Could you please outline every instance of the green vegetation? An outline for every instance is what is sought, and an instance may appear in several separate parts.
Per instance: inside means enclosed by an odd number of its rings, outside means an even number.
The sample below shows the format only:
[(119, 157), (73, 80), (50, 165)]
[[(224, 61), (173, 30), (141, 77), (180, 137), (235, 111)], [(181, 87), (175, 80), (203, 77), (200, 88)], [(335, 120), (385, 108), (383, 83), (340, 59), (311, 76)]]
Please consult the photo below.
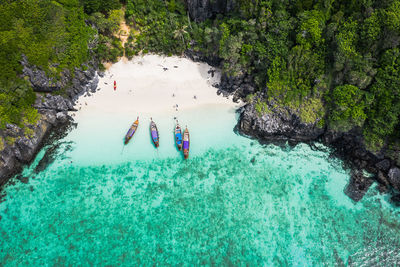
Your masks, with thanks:
[(22, 127), (26, 120), (32, 123), (37, 119), (37, 112), (32, 106), (35, 100), (35, 94), (27, 81), (21, 77), (22, 69), (20, 62), (24, 54), (30, 63), (45, 71), (48, 75), (56, 80), (60, 78), (60, 72), (68, 68), (72, 74), (75, 67), (79, 67), (91, 57), (89, 47), (96, 46), (92, 50), (100, 61), (116, 61), (118, 57), (123, 54), (123, 49), (119, 40), (115, 35), (118, 30), (123, 14), (121, 10), (113, 10), (122, 7), (118, 0), (111, 1), (107, 0), (98, 1), (90, 0), (84, 0), (80, 2), (76, 0), (19, 0), (15, 1), (3, 1), (0, 5), (0, 130), (8, 123), (16, 124)]
[(336, 126), (340, 126), (339, 129), (348, 130), (350, 129), (352, 125), (362, 126), (366, 118), (366, 114), (364, 112), (365, 106), (364, 93), (357, 87), (353, 85), (344, 85), (335, 87), (332, 92), (330, 102), (333, 106), (329, 115), (329, 120), (332, 125)]
[(123, 12), (120, 10), (110, 10), (105, 14), (98, 12), (96, 12), (88, 16), (87, 21), (97, 29), (98, 43), (94, 50), (96, 54), (96, 56), (100, 62), (116, 62), (121, 55), (122, 57), (124, 50), (120, 40), (118, 37), (119, 26), (121, 21), (123, 18)]
[(57, 77), (60, 72), (65, 69), (72, 69), (79, 66), (88, 59), (88, 46), (92, 33), (91, 28), (85, 25), (83, 9), (78, 0), (61, 0), (57, 1), (45, 0), (21, 0), (17, 1), (3, 1), (0, 6), (0, 129), (4, 127), (6, 123), (13, 123), (21, 126), (23, 116), (28, 116), (30, 121), (36, 112), (32, 107), (35, 96), (27, 81), (19, 77), (22, 72), (21, 59), (24, 54), (30, 63), (47, 72), (49, 76)]
[(380, 66), (375, 77), (375, 81), (370, 88), (369, 93), (369, 105), (367, 109), (367, 113), (368, 117), (367, 124), (364, 130), (365, 134), (368, 138), (369, 142), (374, 144), (383, 142), (387, 136), (398, 136), (400, 109), (400, 52), (398, 48), (387, 50), (382, 56), (380, 62)]
[[(236, 0), (236, 8), (232, 13), (198, 24), (186, 21), (183, 12), (174, 12), (174, 16), (179, 17), (180, 27), (185, 26), (186, 33), (185, 37), (186, 45), (180, 45), (176, 52), (181, 53), (187, 46), (208, 56), (222, 58), (223, 71), (229, 76), (251, 75), (259, 91), (263, 91), (267, 101), (298, 110), (301, 120), (309, 123), (317, 121), (319, 126), (327, 125), (332, 128), (345, 131), (357, 126), (362, 128), (368, 144), (378, 147), (399, 136), (400, 96), (400, 56), (399, 52), (400, 28), (400, 0), (358, 2), (341, 0), (333, 1), (280, 1), (276, 0), (256, 1), (244, 1)], [(160, 29), (166, 25), (153, 24), (151, 39), (156, 39), (165, 36)], [(171, 13), (167, 8), (169, 1), (164, 1), (165, 5), (159, 4), (159, 16), (172, 17)], [(168, 45), (164, 44), (156, 47), (143, 46), (151, 51), (174, 52), (170, 49), (164, 50)], [(259, 98), (255, 104), (258, 114), (264, 114), (266, 105)], [(155, 21), (149, 12), (148, 20)]]
[(2, 151), (5, 147), (4, 141), (2, 137), (0, 137), (0, 151)]
[(12, 145), (16, 142), (16, 138), (15, 137), (7, 136), (5, 139), (7, 144), (11, 146)]
[(26, 127), (24, 129), (24, 133), (25, 137), (29, 138), (33, 137), (34, 133), (34, 130), (30, 129), (32, 128)]
[(322, 128), (324, 126), (324, 122), (323, 118), (325, 114), (325, 110), (324, 105), (320, 98), (310, 98), (305, 100), (304, 100), (299, 108), (300, 112), (300, 118), (303, 122), (308, 123), (313, 123), (317, 121), (318, 120), (317, 126)]
[(131, 35), (130, 41), (136, 40), (129, 46), (127, 53), (130, 57), (142, 51), (145, 53), (148, 51), (152, 52), (163, 53), (167, 55), (176, 54), (182, 54), (184, 50), (189, 47), (190, 36), (188, 33), (188, 20), (183, 2), (178, 0), (174, 1), (127, 0), (125, 16), (128, 24), (137, 29), (141, 33), (137, 36)]
[(259, 116), (260, 116), (266, 113), (269, 113), (268, 105), (263, 101), (262, 101), (259, 99), (257, 99), (257, 102), (255, 104), (255, 109)]
[(247, 95), (245, 100), (246, 100), (247, 103), (253, 103), (255, 95), (254, 94), (251, 94)]
[(115, 10), (120, 8), (121, 7), (121, 3), (117, 0), (80, 0), (84, 8), (85, 13), (90, 14), (98, 12), (101, 13), (105, 13), (109, 11), (110, 10)]
[[(400, 98), (400, 0), (370, 1), (341, 0), (323, 1), (319, 0), (295, 1), (266, 0), (260, 1), (231, 0), (235, 7), (230, 14), (219, 15), (198, 24), (190, 20), (183, 0), (99, 0), (17, 0), (0, 3), (0, 128), (9, 122), (22, 125), (24, 116), (34, 119), (34, 111), (31, 107), (35, 96), (27, 82), (20, 77), (22, 54), (26, 55), (30, 63), (37, 66), (56, 78), (62, 70), (78, 67), (90, 57), (89, 45), (99, 61), (115, 62), (124, 53), (129, 58), (140, 53), (182, 54), (189, 48), (208, 57), (222, 59), (222, 71), (230, 77), (250, 76), (259, 91), (265, 96), (264, 101), (255, 95), (246, 98), (254, 103), (259, 115), (269, 111), (267, 102), (274, 103), (274, 109), (285, 106), (297, 111), (302, 121), (309, 123), (317, 121), (320, 127), (325, 125), (336, 130), (346, 130), (356, 127), (361, 127), (369, 145), (376, 148), (400, 138)], [(127, 23), (133, 28), (124, 49), (118, 36), (123, 10)]]

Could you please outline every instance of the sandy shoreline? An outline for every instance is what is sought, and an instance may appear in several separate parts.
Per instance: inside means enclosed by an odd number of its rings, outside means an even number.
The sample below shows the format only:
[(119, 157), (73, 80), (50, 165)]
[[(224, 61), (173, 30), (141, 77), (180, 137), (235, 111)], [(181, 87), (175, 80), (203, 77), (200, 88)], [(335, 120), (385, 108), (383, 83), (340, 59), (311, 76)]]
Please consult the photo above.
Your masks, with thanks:
[[(207, 64), (194, 62), (185, 58), (147, 55), (143, 57), (136, 57), (131, 61), (127, 62), (121, 61), (112, 66), (99, 81), (98, 91), (90, 96), (80, 96), (76, 106), (79, 110), (73, 114), (74, 119), (78, 126), (66, 137), (65, 141), (72, 141), (74, 147), (70, 156), (74, 159), (74, 163), (87, 164), (96, 164), (114, 162), (123, 162), (135, 159), (142, 160), (158, 158), (181, 157), (181, 153), (176, 149), (173, 133), (177, 117), (182, 127), (188, 127), (191, 137), (190, 154), (191, 158), (204, 152), (211, 148), (220, 148), (245, 141), (234, 133), (233, 129), (237, 122), (236, 111), (241, 105), (234, 103), (231, 99), (217, 95), (217, 89), (211, 85), (220, 82), (220, 73), (216, 69), (213, 76), (209, 70), (215, 70)], [(154, 149), (149, 133), (149, 124), (151, 116), (156, 123), (160, 134), (160, 148)], [(123, 139), (131, 124), (139, 117), (139, 128), (128, 145), (123, 146)], [(114, 79), (117, 83), (117, 88), (114, 92)]]
[[(220, 72), (206, 64), (202, 63), (195, 63), (186, 58), (172, 57), (163, 57), (155, 55), (147, 55), (143, 57), (136, 57), (132, 60), (128, 62), (120, 61), (107, 70), (105, 76), (99, 80), (99, 90), (93, 96), (78, 98), (77, 108), (82, 110), (76, 114), (77, 121), (82, 113), (90, 112), (123, 113), (129, 113), (134, 117), (142, 115), (149, 115), (159, 113), (170, 113), (177, 117), (186, 110), (210, 104), (227, 105), (234, 107), (239, 106), (233, 103), (231, 99), (217, 96), (217, 89), (212, 85), (220, 82)], [(115, 80), (118, 88), (114, 91), (113, 85)], [(214, 70), (214, 76), (210, 71)]]

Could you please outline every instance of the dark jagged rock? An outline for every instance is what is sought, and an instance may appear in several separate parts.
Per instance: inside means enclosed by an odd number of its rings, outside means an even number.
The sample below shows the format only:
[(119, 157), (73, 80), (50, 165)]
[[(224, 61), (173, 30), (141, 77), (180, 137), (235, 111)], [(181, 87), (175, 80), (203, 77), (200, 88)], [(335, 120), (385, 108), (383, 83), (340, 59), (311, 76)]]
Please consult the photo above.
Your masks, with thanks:
[(219, 67), (222, 61), (223, 60), (217, 57), (207, 56), (206, 57), (203, 53), (197, 52), (191, 49), (189, 49), (184, 52), (184, 54), (185, 56), (195, 62), (205, 62), (211, 66), (215, 67)]
[(380, 170), (375, 178), (380, 184), (384, 186), (386, 190), (387, 190), (390, 185), (388, 179), (388, 177), (381, 171)]
[(228, 76), (223, 74), (221, 77), (221, 81), (218, 87), (221, 91), (224, 96), (233, 95), (237, 98), (245, 99), (248, 95), (256, 93), (256, 86), (253, 81), (253, 77), (244, 72), (240, 75), (236, 76)]
[(6, 146), (3, 150), (0, 155), (0, 186), (4, 184), (10, 176), (18, 171), (20, 167), (20, 165), (15, 157), (12, 147)]
[(0, 152), (0, 185), (4, 184), (10, 176), (16, 173), (21, 168), (22, 164), (27, 163), (32, 160), (36, 153), (40, 149), (40, 145), (43, 141), (45, 137), (48, 133), (52, 126), (52, 121), (54, 121), (53, 115), (54, 116), (53, 112), (44, 112), (40, 117), (37, 123), (33, 129), (33, 134), (30, 136), (25, 136), (21, 129), (13, 134), (18, 136), (15, 140), (13, 144), (7, 144), (4, 150)]
[(391, 168), (388, 173), (388, 180), (391, 185), (395, 189), (400, 191), (400, 169), (396, 167), (392, 168)]
[(56, 115), (56, 120), (61, 123), (66, 123), (69, 119), (69, 117), (67, 113), (65, 112), (58, 112)]
[(346, 195), (350, 197), (353, 200), (357, 202), (360, 201), (368, 190), (371, 185), (372, 185), (373, 181), (371, 178), (365, 177), (361, 171), (354, 171), (351, 176), (349, 182), (344, 191)]
[(89, 85), (89, 88), (90, 92), (94, 93), (94, 91), (95, 93), (98, 85), (99, 79), (99, 78), (100, 77), (96, 76), (91, 81)]
[(291, 109), (285, 109), (279, 110), (269, 105), (271, 112), (266, 113), (261, 116), (258, 115), (253, 104), (247, 104), (243, 109), (240, 117), (239, 130), (243, 134), (256, 137), (265, 140), (276, 141), (289, 140), (301, 142), (316, 140), (318, 138), (324, 133), (324, 129), (317, 126), (317, 122), (308, 124), (309, 123), (303, 123), (296, 114), (292, 113)]
[[(70, 71), (66, 70), (60, 73), (60, 78), (56, 81), (52, 78), (47, 76), (45, 72), (34, 66), (30, 65), (25, 56), (23, 56), (21, 62), (23, 68), (23, 72), (22, 76), (27, 77), (35, 92), (52, 92), (45, 95), (38, 94), (34, 106), (40, 112), (40, 117), (35, 125), (27, 125), (26, 127), (30, 129), (29, 134), (25, 134), (24, 130), (15, 125), (7, 124), (5, 130), (0, 130), (0, 146), (3, 146), (0, 151), (0, 186), (4, 184), (9, 178), (20, 170), (23, 164), (27, 164), (31, 161), (42, 146), (45, 139), (55, 129), (61, 129), (61, 126), (69, 123), (70, 118), (66, 111), (75, 111), (74, 103), (77, 98), (85, 92), (96, 91), (99, 80), (96, 73), (97, 65), (93, 62), (84, 66), (83, 69), (75, 69), (74, 75), (71, 75)], [(68, 96), (55, 95), (58, 91), (65, 93)], [(4, 142), (7, 138), (11, 142)]]
[(385, 159), (375, 164), (376, 167), (380, 170), (385, 171), (389, 170), (390, 166), (390, 161), (387, 159)]
[(185, 0), (187, 7), (190, 16), (194, 21), (199, 22), (206, 20), (206, 19), (215, 17), (218, 14), (224, 14), (229, 12), (233, 10), (234, 6), (234, 0)]
[(4, 132), (6, 136), (15, 137), (19, 136), (22, 129), (16, 125), (12, 124), (6, 124), (6, 130)]
[[(260, 116), (255, 109), (254, 104), (248, 104), (240, 110), (241, 115), (238, 123), (235, 129), (245, 135), (254, 137), (265, 143), (266, 142), (279, 143), (289, 141), (290, 144), (295, 144), (299, 142), (320, 141), (331, 148), (334, 155), (344, 160), (345, 166), (356, 171), (361, 171), (365, 170), (371, 174), (379, 184), (379, 190), (382, 192), (389, 192), (392, 186), (395, 189), (400, 187), (397, 177), (397, 171), (391, 171), (392, 179), (388, 178), (388, 170), (394, 166), (400, 166), (400, 150), (395, 148), (388, 148), (383, 152), (372, 152), (366, 149), (365, 143), (361, 129), (357, 127), (347, 131), (340, 131), (318, 127), (318, 121), (307, 123), (301, 122), (298, 112), (294, 111), (287, 107), (275, 107), (269, 103), (267, 105), (268, 112)], [(257, 92), (253, 77), (249, 75), (243, 70), (241, 75), (234, 77), (230, 77), (226, 75), (222, 75), (220, 84), (214, 86), (219, 89), (216, 94), (226, 96), (233, 95), (234, 101), (237, 101), (240, 97), (243, 101), (249, 94), (253, 95)], [(203, 61), (215, 67), (221, 67), (223, 61), (218, 58), (206, 57), (198, 52), (188, 50), (185, 55), (195, 61)], [(362, 179), (360, 178), (355, 180), (358, 188), (365, 188), (365, 192), (369, 187), (372, 179)], [(265, 92), (267, 88), (261, 88), (261, 92)], [(363, 193), (353, 198), (362, 197)], [(192, 0), (192, 4), (199, 3)], [(263, 98), (262, 93), (257, 96)], [(350, 186), (347, 190), (351, 190)]]
[(23, 67), (23, 76), (28, 77), (29, 81), (36, 92), (51, 92), (59, 90), (67, 85), (68, 81), (68, 72), (61, 73), (61, 79), (56, 80), (54, 77), (48, 77), (45, 72), (46, 71), (41, 70), (35, 66), (30, 65), (25, 55), (22, 56), (21, 64)]
[[(262, 142), (282, 144), (282, 141), (289, 141), (289, 144), (297, 144), (298, 142), (321, 141), (326, 145), (333, 148), (331, 154), (342, 159), (347, 167), (353, 170), (352, 178), (346, 189), (346, 194), (354, 200), (359, 201), (368, 189), (373, 181), (377, 181), (379, 185), (379, 192), (390, 192), (391, 187), (400, 191), (400, 169), (396, 165), (397, 161), (390, 159), (387, 155), (382, 152), (372, 152), (366, 149), (361, 129), (356, 127), (348, 131), (340, 131), (318, 127), (317, 121), (310, 123), (303, 123), (296, 112), (287, 107), (277, 107), (267, 102), (266, 111), (259, 115), (254, 104), (247, 104), (240, 111), (240, 119), (236, 128), (240, 133), (257, 138)], [(243, 83), (236, 89), (234, 80), (221, 85), (219, 90), (224, 96), (233, 94), (236, 100), (238, 95), (247, 94), (243, 92)], [(364, 170), (371, 174), (373, 178), (368, 178), (364, 176)], [(230, 90), (225, 89), (230, 86)]]
[(40, 95), (37, 96), (34, 106), (37, 109), (48, 109), (58, 111), (71, 111), (75, 110), (73, 104), (70, 100), (59, 95), (56, 95), (46, 94), (46, 96), (44, 97)]
[(16, 176), (16, 179), (20, 180), (21, 182), (27, 184), (29, 180), (29, 177), (26, 177), (20, 174)]
[(325, 132), (321, 137), (324, 144), (334, 148), (335, 155), (343, 159), (351, 165), (350, 168), (359, 169), (366, 169), (373, 174), (377, 174), (379, 170), (375, 166), (376, 159), (374, 155), (369, 152), (364, 148), (363, 141), (360, 129), (355, 128), (350, 131), (346, 132), (335, 131), (330, 129)]
[(13, 127), (17, 132), (13, 133), (16, 137), (14, 144), (7, 144), (5, 148), (0, 153), (0, 186), (4, 184), (9, 178), (20, 170), (23, 164), (29, 163), (40, 149), (46, 140), (46, 137), (55, 129), (65, 131), (65, 125), (68, 125), (70, 121), (70, 117), (64, 112), (57, 112), (53, 110), (40, 110), (40, 117), (37, 123), (33, 126), (29, 126), (33, 132), (30, 136), (26, 136), (23, 130), (17, 127)]
[(400, 207), (400, 194), (397, 194), (391, 197), (391, 201), (396, 207)]
[(23, 54), (21, 62), (23, 69), (22, 76), (28, 78), (35, 92), (47, 92), (51, 93), (66, 90), (70, 100), (74, 101), (82, 94), (90, 90), (95, 90), (99, 81), (97, 75), (96, 68), (97, 70), (97, 62), (92, 61), (82, 67), (84, 69), (75, 68), (73, 74), (67, 69), (61, 72), (58, 79), (49, 76), (42, 70), (30, 64), (25, 56)]

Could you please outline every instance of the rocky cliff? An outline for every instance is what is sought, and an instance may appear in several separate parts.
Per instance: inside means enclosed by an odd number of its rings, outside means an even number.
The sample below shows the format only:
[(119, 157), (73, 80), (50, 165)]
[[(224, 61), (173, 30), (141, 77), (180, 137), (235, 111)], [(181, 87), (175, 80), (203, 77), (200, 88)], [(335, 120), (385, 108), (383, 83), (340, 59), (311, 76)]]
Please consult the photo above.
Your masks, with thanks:
[(24, 56), (21, 61), (23, 68), (23, 77), (29, 80), (37, 96), (34, 106), (38, 111), (39, 115), (38, 121), (33, 125), (25, 124), (23, 128), (8, 123), (5, 130), (0, 130), (0, 186), (4, 184), (11, 176), (20, 170), (23, 164), (27, 164), (34, 158), (47, 136), (51, 133), (53, 129), (58, 128), (70, 121), (68, 111), (74, 111), (74, 101), (83, 93), (96, 90), (98, 82), (98, 78), (96, 70), (97, 66), (95, 62), (90, 62), (80, 69), (76, 69), (73, 73), (67, 70), (62, 72), (59, 79), (55, 79), (47, 76), (45, 72), (29, 64)]
[(310, 123), (301, 122), (300, 115), (290, 108), (288, 107), (280, 107), (272, 105), (268, 103), (268, 111), (261, 114), (255, 110), (255, 104), (249, 104), (244, 107), (239, 122), (239, 128), (242, 133), (262, 140), (277, 141), (285, 141), (306, 142), (316, 140), (324, 133), (324, 128), (318, 127), (318, 120)]
[(232, 10), (233, 10), (235, 1), (233, 0), (186, 0), (186, 5), (190, 16), (194, 21), (199, 22), (203, 21), (210, 18), (214, 18), (218, 14), (224, 14)]
[(239, 122), (237, 127), (240, 133), (249, 136), (254, 137), (263, 142), (290, 141), (292, 145), (299, 142), (308, 142), (319, 141), (331, 148), (334, 155), (344, 160), (347, 167), (351, 169), (351, 177), (349, 183), (344, 191), (351, 198), (355, 201), (360, 201), (374, 181), (378, 183), (380, 191), (386, 193), (390, 192), (392, 196), (391, 199), (396, 205), (400, 204), (400, 196), (398, 193), (400, 190), (400, 171), (395, 160), (384, 152), (374, 153), (366, 149), (362, 135), (358, 128), (345, 132), (334, 131), (326, 127), (320, 128), (317, 121), (310, 123), (303, 123), (299, 117), (299, 114), (287, 107), (276, 107), (270, 108), (268, 113), (259, 114), (256, 110), (255, 105), (250, 103), (242, 108)]

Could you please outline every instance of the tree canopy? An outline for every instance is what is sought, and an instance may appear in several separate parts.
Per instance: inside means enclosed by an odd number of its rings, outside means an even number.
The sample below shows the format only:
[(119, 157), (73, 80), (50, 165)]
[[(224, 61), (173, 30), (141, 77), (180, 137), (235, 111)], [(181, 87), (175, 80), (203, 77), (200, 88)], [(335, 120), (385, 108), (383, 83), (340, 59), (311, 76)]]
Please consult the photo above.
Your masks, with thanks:
[[(77, 67), (88, 59), (90, 51), (87, 46), (94, 37), (98, 44), (91, 49), (100, 61), (116, 61), (124, 52), (129, 58), (137, 54), (150, 52), (182, 55), (188, 48), (201, 53), (207, 57), (220, 59), (223, 72), (230, 77), (250, 77), (259, 92), (276, 103), (312, 112), (314, 106), (324, 106), (318, 114), (328, 127), (340, 130), (361, 127), (367, 142), (373, 146), (381, 145), (395, 136), (399, 126), (400, 106), (399, 92), (400, 84), (400, 0), (369, 1), (343, 0), (300, 0), (292, 1), (270, 0), (232, 0), (234, 8), (230, 13), (217, 15), (203, 22), (197, 23), (190, 20), (183, 0), (106, 0), (19, 0), (15, 1), (3, 1), (0, 5), (0, 111), (1, 120), (0, 127), (6, 122), (19, 123), (25, 113), (30, 114), (29, 110), (34, 98), (32, 90), (21, 76), (21, 55), (26, 55), (30, 63), (55, 76), (63, 69)], [(122, 5), (124, 7), (126, 20), (133, 30), (124, 49), (116, 35)]]

